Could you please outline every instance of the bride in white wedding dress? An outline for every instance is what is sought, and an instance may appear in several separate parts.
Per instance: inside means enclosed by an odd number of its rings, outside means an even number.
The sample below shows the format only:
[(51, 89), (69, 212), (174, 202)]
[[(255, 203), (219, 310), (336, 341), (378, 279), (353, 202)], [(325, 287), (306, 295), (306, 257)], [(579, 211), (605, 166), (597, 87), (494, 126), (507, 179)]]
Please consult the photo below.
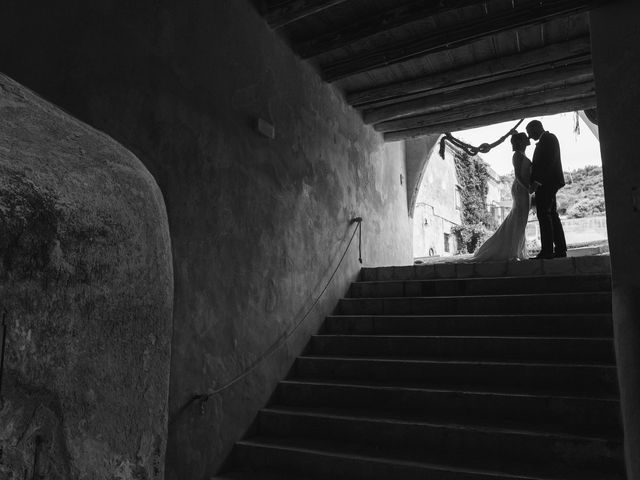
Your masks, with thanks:
[(514, 133), (511, 138), (511, 142), (514, 152), (512, 160), (515, 178), (511, 188), (513, 202), (511, 211), (495, 233), (483, 243), (473, 256), (472, 261), (489, 261), (523, 259), (527, 258), (525, 233), (530, 207), (530, 195), (529, 190), (531, 170), (531, 162), (524, 153), (530, 142), (526, 133)]

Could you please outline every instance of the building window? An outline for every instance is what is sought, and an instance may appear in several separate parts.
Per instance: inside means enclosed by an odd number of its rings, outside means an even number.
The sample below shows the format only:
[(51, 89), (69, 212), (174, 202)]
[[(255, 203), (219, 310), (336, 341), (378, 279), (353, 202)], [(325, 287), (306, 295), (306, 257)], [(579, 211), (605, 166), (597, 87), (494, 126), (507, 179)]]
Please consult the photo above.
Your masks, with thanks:
[(461, 187), (457, 184), (456, 187), (454, 191), (454, 201), (455, 207), (457, 210), (461, 210), (462, 206), (461, 193)]
[(444, 252), (450, 253), (450, 234), (444, 233)]

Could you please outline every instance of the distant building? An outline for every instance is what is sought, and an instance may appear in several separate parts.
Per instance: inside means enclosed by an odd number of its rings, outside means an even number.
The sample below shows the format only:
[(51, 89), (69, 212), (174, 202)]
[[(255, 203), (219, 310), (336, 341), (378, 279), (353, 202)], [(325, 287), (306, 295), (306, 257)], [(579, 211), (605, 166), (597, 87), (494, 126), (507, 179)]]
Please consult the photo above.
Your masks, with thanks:
[(461, 224), (461, 208), (462, 210), (460, 187), (455, 170), (454, 155), (459, 151), (448, 143), (443, 160), (437, 151), (433, 152), (428, 162), (424, 173), (416, 202), (413, 219), (414, 235), (414, 257), (443, 256), (452, 255), (458, 251), (456, 240), (451, 231), (451, 227)]
[[(505, 184), (500, 177), (489, 165), (485, 163), (488, 174), (487, 184), (488, 188), (486, 200), (487, 210), (491, 216), (496, 226), (501, 224), (509, 213), (512, 206), (512, 202), (509, 190), (509, 197), (507, 200), (504, 194)], [(510, 189), (511, 185), (508, 185), (508, 189)]]
[[(462, 224), (462, 212), (461, 187), (456, 173), (454, 157), (464, 152), (447, 142), (443, 160), (437, 150), (432, 153), (424, 173), (416, 202), (413, 220), (414, 257), (419, 258), (435, 256), (449, 256), (458, 253), (459, 249), (455, 237), (452, 232), (452, 227)], [(486, 207), (496, 225), (502, 223), (511, 210), (511, 196), (505, 197), (505, 184), (494, 170), (485, 163), (488, 172), (487, 187)]]

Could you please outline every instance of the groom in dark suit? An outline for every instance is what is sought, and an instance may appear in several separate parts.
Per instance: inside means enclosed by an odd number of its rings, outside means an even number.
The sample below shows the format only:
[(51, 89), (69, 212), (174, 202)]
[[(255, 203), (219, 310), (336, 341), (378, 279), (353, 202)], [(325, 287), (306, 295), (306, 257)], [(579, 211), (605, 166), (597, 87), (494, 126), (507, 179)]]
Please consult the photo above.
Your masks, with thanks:
[(556, 207), (556, 192), (565, 185), (558, 139), (554, 134), (544, 130), (542, 123), (537, 120), (532, 120), (526, 127), (529, 138), (538, 141), (534, 153), (532, 162), (531, 185), (530, 191), (535, 193), (537, 215), (540, 227), (541, 243), (541, 252), (534, 258), (543, 258), (547, 259), (561, 257), (566, 257), (567, 248), (563, 228)]

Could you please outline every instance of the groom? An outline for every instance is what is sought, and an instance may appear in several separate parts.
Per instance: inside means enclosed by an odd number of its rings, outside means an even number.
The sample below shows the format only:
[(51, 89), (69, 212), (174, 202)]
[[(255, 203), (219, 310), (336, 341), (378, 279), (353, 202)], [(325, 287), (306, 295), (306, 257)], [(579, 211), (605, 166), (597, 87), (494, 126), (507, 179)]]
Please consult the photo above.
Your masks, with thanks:
[(563, 228), (556, 207), (556, 192), (565, 185), (558, 139), (554, 134), (544, 130), (542, 123), (537, 120), (532, 120), (526, 127), (529, 138), (538, 141), (533, 155), (530, 192), (535, 194), (537, 215), (540, 227), (541, 243), (541, 252), (534, 258), (538, 259), (542, 258), (547, 259), (565, 257), (567, 248)]

